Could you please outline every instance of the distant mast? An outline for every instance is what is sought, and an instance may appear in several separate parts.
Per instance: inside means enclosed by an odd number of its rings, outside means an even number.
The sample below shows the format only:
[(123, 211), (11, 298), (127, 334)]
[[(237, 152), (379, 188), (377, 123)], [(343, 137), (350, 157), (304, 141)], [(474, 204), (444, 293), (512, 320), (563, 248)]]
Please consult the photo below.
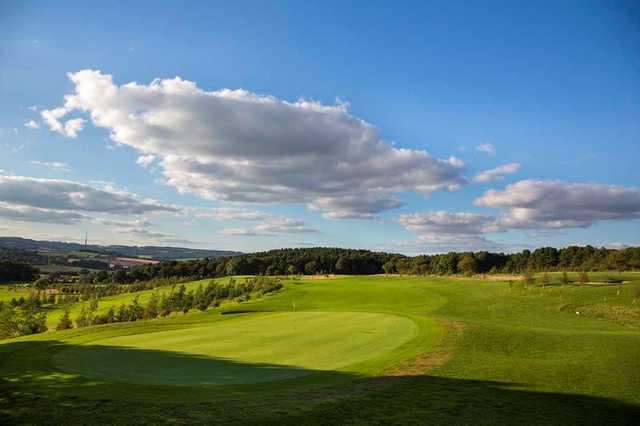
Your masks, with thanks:
[(88, 238), (88, 233), (86, 230), (85, 235), (84, 242), (84, 246), (87, 246)]

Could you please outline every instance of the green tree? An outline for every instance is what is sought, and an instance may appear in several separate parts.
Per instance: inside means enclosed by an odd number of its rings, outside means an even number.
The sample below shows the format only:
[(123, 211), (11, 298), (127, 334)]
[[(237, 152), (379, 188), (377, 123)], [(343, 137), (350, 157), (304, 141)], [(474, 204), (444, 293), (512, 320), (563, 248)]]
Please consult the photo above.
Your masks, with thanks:
[(348, 274), (350, 271), (350, 264), (349, 259), (343, 256), (340, 256), (336, 262), (335, 265), (335, 269), (338, 274)]
[(395, 271), (395, 267), (394, 262), (390, 260), (390, 261), (385, 262), (383, 265), (383, 269), (386, 275), (387, 274), (393, 274)]
[(16, 337), (21, 334), (20, 320), (19, 322), (16, 311), (10, 306), (3, 305), (0, 309), (0, 339), (7, 338)]
[(309, 275), (313, 275), (317, 273), (317, 262), (315, 261), (310, 261), (306, 263), (304, 269), (305, 273)]
[(39, 290), (42, 290), (47, 289), (50, 283), (48, 279), (43, 277), (38, 279), (33, 283), (33, 285), (34, 287)]
[(136, 321), (142, 319), (144, 315), (144, 309), (139, 302), (139, 296), (135, 296), (132, 301), (128, 308), (129, 313), (129, 317), (128, 320), (131, 321)]
[(65, 306), (63, 310), (63, 315), (58, 324), (56, 328), (58, 330), (64, 330), (73, 328), (73, 324), (71, 319), (70, 316), (70, 310), (68, 306)]
[(46, 320), (46, 312), (41, 310), (34, 307), (30, 307), (23, 310), (23, 318), (21, 322), (21, 334), (26, 335), (40, 333), (47, 331)]
[(466, 275), (472, 275), (476, 273), (478, 269), (478, 263), (474, 256), (469, 253), (465, 253), (459, 260), (457, 266), (459, 271)]
[(77, 318), (76, 319), (76, 326), (79, 328), (86, 327), (92, 324), (89, 318), (89, 313), (86, 307), (84, 306), (83, 306)]
[(149, 319), (154, 319), (158, 317), (159, 311), (159, 303), (160, 299), (155, 290), (151, 295), (147, 304), (144, 315), (144, 318)]

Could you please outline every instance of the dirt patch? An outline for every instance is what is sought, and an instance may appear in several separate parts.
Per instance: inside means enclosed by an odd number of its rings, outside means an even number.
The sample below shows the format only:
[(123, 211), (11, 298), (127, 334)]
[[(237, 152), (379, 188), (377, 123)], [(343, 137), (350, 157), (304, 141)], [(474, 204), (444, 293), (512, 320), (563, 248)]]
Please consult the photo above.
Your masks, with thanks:
[(423, 354), (412, 360), (394, 367), (386, 372), (387, 375), (392, 377), (405, 376), (415, 376), (422, 375), (431, 370), (442, 365), (450, 359), (454, 354), (457, 343), (464, 331), (464, 323), (455, 321), (444, 320), (440, 320), (447, 330), (447, 334), (435, 349), (434, 351)]

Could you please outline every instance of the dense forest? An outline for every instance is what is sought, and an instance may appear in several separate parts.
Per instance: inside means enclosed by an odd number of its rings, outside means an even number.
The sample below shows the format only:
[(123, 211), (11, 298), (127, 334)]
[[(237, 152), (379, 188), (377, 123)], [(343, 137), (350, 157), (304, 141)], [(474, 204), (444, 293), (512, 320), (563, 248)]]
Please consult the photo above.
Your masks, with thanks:
[(19, 282), (28, 282), (33, 281), (38, 278), (39, 270), (28, 263), (24, 262), (8, 260), (0, 260), (0, 283)]
[(143, 265), (111, 272), (103, 271), (86, 275), (83, 279), (88, 283), (116, 282), (121, 283), (132, 283), (161, 278), (181, 277), (200, 278), (239, 275), (353, 274), (358, 275), (385, 273), (451, 275), (456, 274), (503, 273), (520, 274), (524, 272), (562, 271), (640, 270), (640, 248), (614, 249), (572, 246), (560, 249), (549, 247), (509, 254), (481, 251), (418, 256), (412, 257), (373, 251), (332, 248), (313, 248), (281, 249), (230, 257), (180, 261), (167, 261), (152, 265)]
[[(548, 247), (508, 254), (482, 251), (476, 252), (455, 252), (433, 255), (408, 256), (363, 250), (332, 248), (309, 248), (281, 249), (235, 256), (179, 261), (174, 260), (106, 271), (84, 271), (79, 278), (79, 284), (99, 284), (110, 283), (129, 284), (168, 279), (195, 279), (237, 275), (285, 275), (344, 274), (363, 275), (385, 273), (415, 274), (420, 275), (434, 274), (438, 275), (500, 273), (520, 274), (524, 272), (563, 271), (640, 270), (640, 248), (611, 249), (588, 246), (572, 246), (560, 249)], [(0, 260), (0, 282), (31, 281), (37, 278), (37, 269), (13, 260)], [(61, 280), (54, 273), (48, 279), (51, 284)]]

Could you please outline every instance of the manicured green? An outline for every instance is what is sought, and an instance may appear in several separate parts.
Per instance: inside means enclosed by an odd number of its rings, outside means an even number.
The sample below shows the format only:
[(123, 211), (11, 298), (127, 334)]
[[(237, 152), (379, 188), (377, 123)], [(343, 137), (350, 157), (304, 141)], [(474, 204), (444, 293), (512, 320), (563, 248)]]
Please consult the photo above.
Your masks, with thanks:
[(622, 274), (624, 284), (600, 284), (592, 273), (589, 285), (559, 285), (560, 274), (551, 274), (549, 285), (524, 287), (523, 282), (431, 277), (365, 276), (318, 280), (286, 281), (284, 291), (240, 304), (228, 304), (214, 310), (174, 315), (168, 318), (48, 333), (0, 342), (0, 411), (10, 422), (105, 423), (195, 423), (324, 424), (328, 423), (477, 424), (636, 424), (640, 411), (640, 301), (636, 300), (640, 274)]
[[(86, 345), (73, 347), (59, 353), (53, 359), (54, 365), (61, 370), (96, 378), (143, 384), (209, 385), (251, 383), (278, 380), (310, 374), (316, 371), (329, 371), (343, 369), (391, 350), (414, 337), (418, 330), (416, 325), (406, 318), (381, 314), (334, 312), (288, 312), (242, 315), (232, 321), (214, 323), (186, 330), (173, 330), (144, 334), (109, 338), (93, 342), (88, 349)], [(170, 351), (176, 358), (185, 354), (179, 362), (165, 353)]]

